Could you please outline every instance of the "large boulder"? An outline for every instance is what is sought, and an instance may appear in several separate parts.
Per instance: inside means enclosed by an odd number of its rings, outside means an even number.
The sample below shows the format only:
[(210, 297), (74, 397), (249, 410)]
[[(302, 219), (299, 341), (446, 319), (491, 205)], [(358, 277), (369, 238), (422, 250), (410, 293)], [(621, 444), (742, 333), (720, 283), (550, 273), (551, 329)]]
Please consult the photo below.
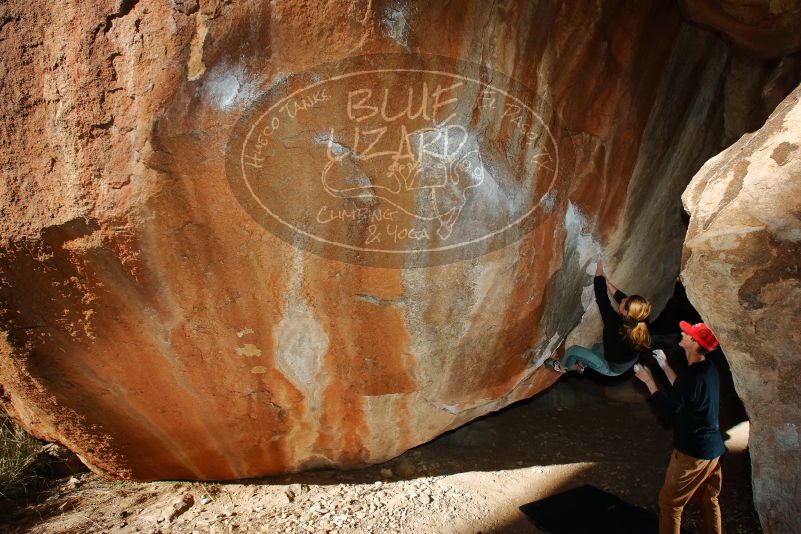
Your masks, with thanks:
[(682, 198), (691, 218), (685, 246), (685, 257), (682, 275), (690, 299), (718, 337), (731, 367), (736, 389), (746, 408), (751, 422), (749, 447), (752, 461), (755, 503), (766, 532), (801, 532), (801, 502), (797, 496), (801, 480), (801, 402), (801, 259), (801, 91), (800, 87), (784, 100), (761, 129), (745, 136), (729, 148), (706, 163), (693, 179)]
[[(610, 0), (591, 10), (581, 1), (487, 3), (139, 1), (56, 3), (26, 0), (0, 6), (2, 127), (0, 206), (0, 401), (6, 411), (38, 437), (65, 444), (98, 472), (136, 479), (230, 479), (327, 466), (347, 467), (385, 460), (487, 412), (536, 393), (548, 384), (536, 370), (578, 324), (590, 325), (573, 336), (597, 337), (588, 272), (603, 250), (619, 286), (663, 302), (678, 271), (684, 230), (679, 196), (691, 175), (726, 143), (724, 83), (729, 74), (729, 46), (714, 33), (685, 24), (673, 3), (657, 1), (622, 6)], [(765, 78), (773, 67), (759, 64)]]

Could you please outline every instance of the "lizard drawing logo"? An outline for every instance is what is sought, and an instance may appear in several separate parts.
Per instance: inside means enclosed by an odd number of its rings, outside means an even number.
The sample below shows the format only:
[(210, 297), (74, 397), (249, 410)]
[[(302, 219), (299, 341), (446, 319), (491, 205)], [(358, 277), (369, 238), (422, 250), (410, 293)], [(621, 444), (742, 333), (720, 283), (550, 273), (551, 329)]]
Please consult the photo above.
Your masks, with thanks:
[(333, 128), (327, 140), (326, 154), (328, 162), (322, 171), (321, 180), (326, 192), (335, 197), (358, 199), (369, 204), (377, 199), (382, 199), (407, 214), (419, 220), (429, 222), (436, 221), (438, 236), (444, 240), (448, 239), (467, 201), (468, 191), (479, 186), (485, 181), (485, 173), (477, 140), (470, 138), (467, 129), (460, 125), (425, 128), (410, 132), (402, 131), (400, 145), (397, 150), (362, 153), (357, 151), (358, 147), (349, 149), (334, 141)]
[(226, 175), (237, 200), (255, 222), (288, 244), (329, 259), (361, 265), (401, 269), (424, 268), (476, 258), (514, 243), (547, 219), (566, 193), (569, 181), (560, 180), (566, 167), (559, 162), (560, 143), (551, 130), (559, 132), (559, 118), (546, 99), (529, 90), (525, 85), (483, 65), (427, 54), (369, 54), (318, 65), (275, 79), (234, 124), (226, 150)]

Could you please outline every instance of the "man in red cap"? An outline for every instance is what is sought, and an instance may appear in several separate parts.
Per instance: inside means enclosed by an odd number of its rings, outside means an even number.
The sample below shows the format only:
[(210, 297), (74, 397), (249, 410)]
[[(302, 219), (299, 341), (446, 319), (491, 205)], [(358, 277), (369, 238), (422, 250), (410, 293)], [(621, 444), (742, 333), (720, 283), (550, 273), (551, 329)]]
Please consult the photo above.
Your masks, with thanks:
[(685, 352), (689, 366), (677, 376), (667, 363), (663, 353), (656, 351), (655, 356), (659, 365), (672, 385), (672, 390), (666, 395), (659, 390), (648, 367), (634, 365), (635, 374), (649, 389), (652, 401), (659, 412), (674, 415), (674, 448), (659, 497), (660, 519), (660, 534), (680, 534), (681, 515), (684, 507), (694, 495), (700, 502), (703, 512), (705, 532), (718, 534), (722, 532), (720, 510), (718, 499), (722, 484), (722, 476), (719, 458), (725, 450), (724, 444), (718, 428), (719, 387), (719, 376), (714, 364), (706, 358), (706, 354), (718, 346), (715, 336), (703, 322), (693, 325), (683, 321), (679, 323), (682, 331), (679, 345)]

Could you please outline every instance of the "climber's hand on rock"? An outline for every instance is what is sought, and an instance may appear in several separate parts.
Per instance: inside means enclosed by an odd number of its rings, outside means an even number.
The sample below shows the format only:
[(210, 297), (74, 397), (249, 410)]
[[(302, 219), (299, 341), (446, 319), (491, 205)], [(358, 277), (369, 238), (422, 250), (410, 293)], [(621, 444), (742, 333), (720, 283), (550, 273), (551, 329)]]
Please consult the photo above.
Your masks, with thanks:
[(660, 349), (656, 349), (652, 353), (658, 364), (660, 368), (664, 369), (667, 364), (667, 359), (665, 353)]
[(600, 256), (599, 256), (596, 268), (596, 276), (603, 276), (604, 274), (602, 257)]

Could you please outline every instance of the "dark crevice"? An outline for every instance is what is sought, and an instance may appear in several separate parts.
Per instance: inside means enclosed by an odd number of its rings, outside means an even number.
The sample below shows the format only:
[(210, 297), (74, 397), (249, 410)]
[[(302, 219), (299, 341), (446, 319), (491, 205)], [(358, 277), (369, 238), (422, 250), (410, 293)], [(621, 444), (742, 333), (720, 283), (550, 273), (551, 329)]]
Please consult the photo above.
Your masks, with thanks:
[(129, 14), (138, 3), (140, 0), (120, 0), (116, 11), (105, 18), (105, 22), (103, 26), (103, 31), (105, 35), (112, 28), (113, 20), (124, 17)]

